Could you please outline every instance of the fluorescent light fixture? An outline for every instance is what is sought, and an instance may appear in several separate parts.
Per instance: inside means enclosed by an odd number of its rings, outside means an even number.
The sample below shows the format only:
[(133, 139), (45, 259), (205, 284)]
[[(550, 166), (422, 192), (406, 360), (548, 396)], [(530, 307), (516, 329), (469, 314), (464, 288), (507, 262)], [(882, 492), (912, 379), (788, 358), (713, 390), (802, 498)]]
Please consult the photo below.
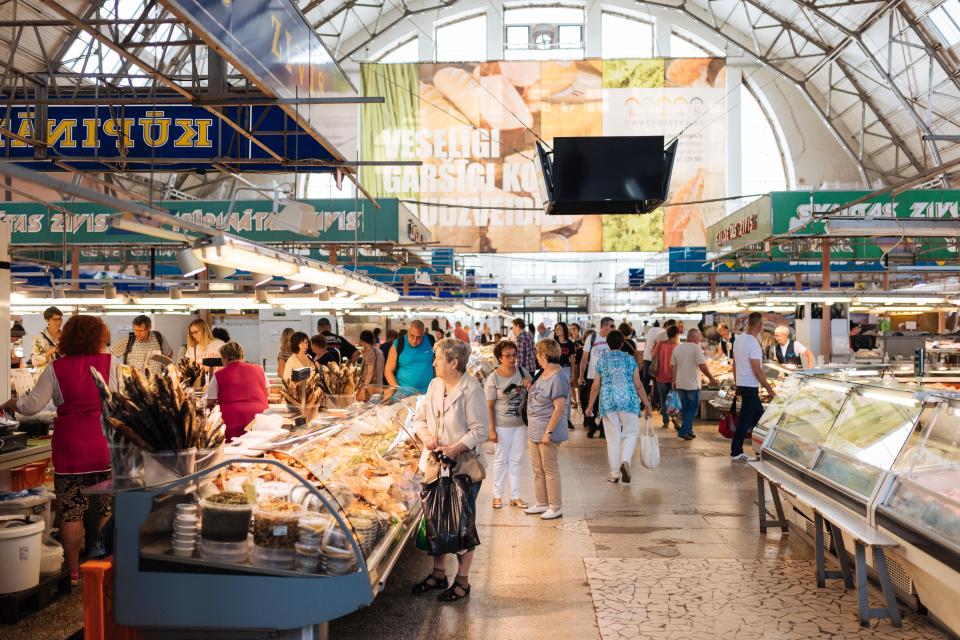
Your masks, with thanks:
[(205, 263), (203, 263), (191, 248), (185, 248), (177, 252), (177, 261), (182, 273), (184, 277), (190, 277), (199, 274), (207, 268)]
[(328, 291), (328, 287), (318, 284), (314, 284), (310, 287), (313, 294), (319, 294)]
[(379, 285), (367, 280), (357, 277), (346, 280), (348, 281), (342, 285), (342, 288), (350, 292), (359, 296), (368, 296), (376, 293)]
[(127, 213), (125, 214), (118, 214), (110, 219), (110, 224), (113, 228), (149, 236), (159, 239), (185, 243), (193, 242), (193, 238), (183, 233), (174, 231), (158, 226), (150, 225), (139, 222), (134, 218), (132, 214)]
[(321, 266), (313, 266), (305, 263), (301, 263), (297, 271), (293, 273), (289, 274), (290, 279), (297, 280), (310, 284), (322, 285), (328, 287), (339, 287), (345, 284), (348, 278), (345, 274), (339, 271)]
[(289, 279), (285, 279), (285, 283), (288, 291), (295, 291), (301, 289), (306, 286), (305, 282), (298, 281)]
[(273, 277), (272, 275), (252, 272), (251, 274), (255, 287), (258, 287), (272, 281)]
[(869, 304), (892, 305), (900, 304), (909, 305), (926, 305), (943, 304), (947, 300), (943, 297), (911, 297), (888, 296), (884, 297), (880, 296), (856, 296), (856, 302), (862, 304)]
[(874, 219), (850, 219), (830, 220), (825, 223), (825, 232), (829, 235), (863, 237), (952, 237), (960, 235), (960, 223), (955, 220), (945, 219), (941, 221), (910, 219)]
[(202, 261), (208, 264), (229, 268), (235, 270), (242, 270), (282, 277), (288, 277), (297, 273), (298, 267), (293, 256), (284, 252), (223, 235), (198, 242), (194, 247), (194, 251)]
[(838, 383), (817, 379), (812, 379), (810, 382), (811, 386), (826, 390), (833, 391), (833, 392), (846, 394), (850, 390), (848, 386)]
[(867, 389), (863, 389), (861, 392), (864, 397), (883, 402), (886, 402), (908, 407), (915, 407), (919, 406), (919, 402), (915, 398), (901, 394), (890, 392)]

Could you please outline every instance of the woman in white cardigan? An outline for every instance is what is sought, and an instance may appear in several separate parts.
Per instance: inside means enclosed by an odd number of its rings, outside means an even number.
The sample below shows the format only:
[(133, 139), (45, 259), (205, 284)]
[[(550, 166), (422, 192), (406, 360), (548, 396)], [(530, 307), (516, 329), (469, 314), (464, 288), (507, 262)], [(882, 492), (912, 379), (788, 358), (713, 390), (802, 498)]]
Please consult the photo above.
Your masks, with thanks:
[[(420, 462), (420, 471), (427, 472), (427, 460), (435, 451), (453, 459), (474, 451), (483, 464), (483, 456), (479, 447), (488, 437), (489, 421), (484, 393), (479, 382), (465, 373), (471, 349), (469, 345), (457, 339), (447, 338), (438, 341), (434, 348), (434, 365), (436, 374), (414, 416), (413, 426), (424, 447)], [(474, 553), (472, 549), (458, 554), (458, 570), (453, 584), (449, 586), (446, 574), (446, 555), (435, 556), (433, 573), (412, 588), (415, 595), (438, 589), (444, 590), (437, 598), (444, 602), (454, 602), (470, 595), (468, 576)], [(471, 484), (470, 498), (474, 513), (481, 482)]]

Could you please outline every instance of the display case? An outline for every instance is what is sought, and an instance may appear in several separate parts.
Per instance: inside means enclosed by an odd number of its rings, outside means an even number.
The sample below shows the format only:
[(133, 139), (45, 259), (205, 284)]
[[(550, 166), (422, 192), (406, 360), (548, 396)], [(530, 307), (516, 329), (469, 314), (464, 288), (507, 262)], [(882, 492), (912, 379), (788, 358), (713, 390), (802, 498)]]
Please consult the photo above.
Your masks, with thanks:
[(412, 418), (421, 396), (395, 390), (371, 403), (362, 403), (336, 419), (326, 415), (290, 432), (286, 438), (269, 444), (260, 458), (233, 459), (161, 487), (123, 491), (116, 493), (115, 616), (120, 624), (147, 627), (228, 629), (258, 628), (285, 629), (312, 627), (372, 603), (420, 519), (418, 461), (420, 452), (411, 431)]

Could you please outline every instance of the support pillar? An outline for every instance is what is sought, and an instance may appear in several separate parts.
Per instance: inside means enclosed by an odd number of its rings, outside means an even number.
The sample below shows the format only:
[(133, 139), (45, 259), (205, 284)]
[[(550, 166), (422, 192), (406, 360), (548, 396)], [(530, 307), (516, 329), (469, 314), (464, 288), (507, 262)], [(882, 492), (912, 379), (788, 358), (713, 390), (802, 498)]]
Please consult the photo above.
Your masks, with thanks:
[(337, 245), (330, 245), (327, 247), (329, 255), (328, 260), (329, 264), (334, 265), (338, 265), (337, 249)]
[(942, 311), (938, 313), (938, 328), (937, 330), (938, 334), (942, 334), (946, 333), (947, 314)]
[(667, 304), (667, 292), (666, 288), (662, 288), (661, 291), (661, 303), (664, 308)]
[(402, 278), (402, 296), (410, 296), (410, 276), (404, 275)]
[[(824, 364), (829, 364), (831, 360), (831, 319), (830, 306), (825, 304), (822, 307), (821, 332), (821, 352), (823, 356)], [(825, 292), (830, 290), (830, 238), (824, 238), (821, 247), (822, 255), (821, 259), (822, 267), (822, 288)]]
[(802, 291), (803, 287), (803, 278), (802, 274), (798, 273), (795, 276), (795, 287), (798, 292)]
[(710, 286), (710, 292), (711, 300), (714, 301), (717, 299), (717, 278), (716, 274), (710, 274), (709, 278)]
[(71, 250), (71, 288), (75, 290), (79, 289), (80, 269), (80, 251), (79, 247), (75, 246)]

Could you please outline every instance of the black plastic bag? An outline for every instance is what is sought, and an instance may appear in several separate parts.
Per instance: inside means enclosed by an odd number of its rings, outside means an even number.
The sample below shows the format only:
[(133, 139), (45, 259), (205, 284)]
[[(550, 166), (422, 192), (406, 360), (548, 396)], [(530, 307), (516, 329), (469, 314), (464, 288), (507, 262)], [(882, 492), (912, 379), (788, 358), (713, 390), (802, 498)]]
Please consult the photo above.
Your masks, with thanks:
[(421, 495), (426, 521), (426, 537), (429, 553), (434, 556), (471, 550), (480, 543), (476, 528), (475, 515), (470, 503), (470, 493), (471, 481), (468, 475), (450, 475), (448, 467), (442, 466), (440, 476), (433, 482), (423, 484)]

